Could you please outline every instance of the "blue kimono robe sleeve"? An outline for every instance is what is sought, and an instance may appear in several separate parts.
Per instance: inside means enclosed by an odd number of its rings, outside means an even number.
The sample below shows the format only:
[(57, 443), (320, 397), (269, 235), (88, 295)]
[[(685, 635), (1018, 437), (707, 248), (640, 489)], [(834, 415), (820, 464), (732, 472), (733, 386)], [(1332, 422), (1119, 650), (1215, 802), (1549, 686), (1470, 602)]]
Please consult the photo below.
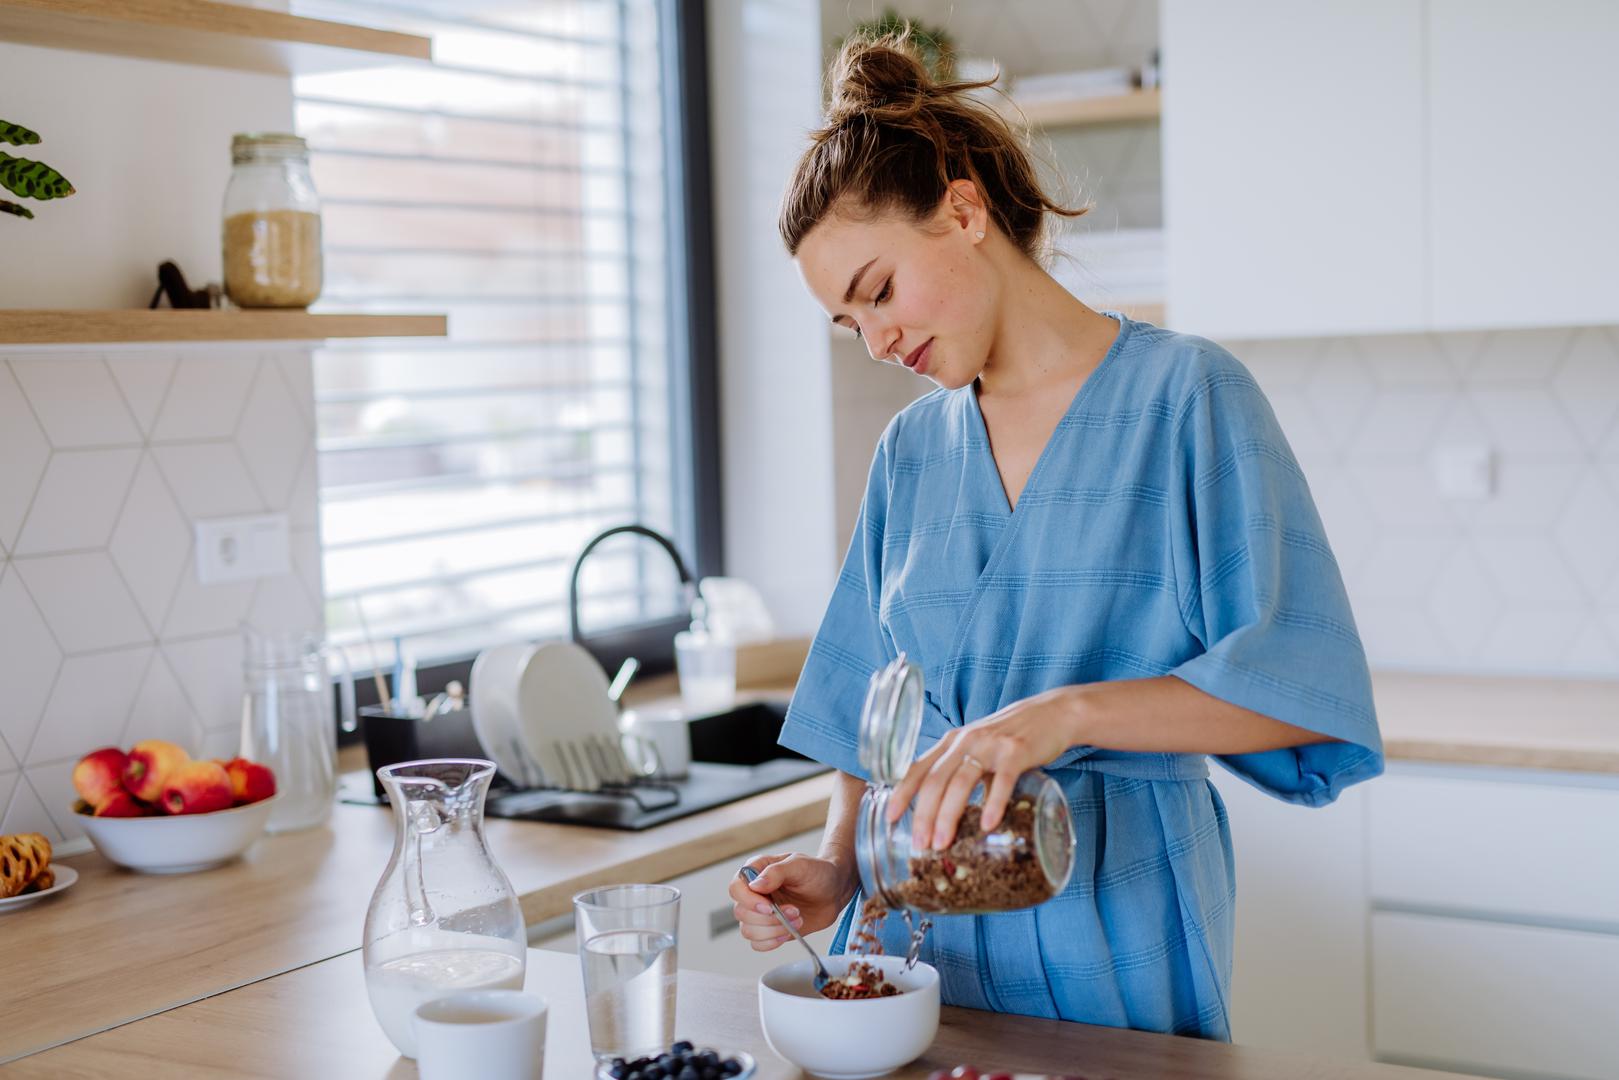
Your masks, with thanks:
[(867, 772), (859, 765), (858, 744), (859, 715), (872, 673), (898, 654), (880, 622), (881, 565), (889, 486), (887, 448), (892, 432), (891, 426), (875, 452), (859, 517), (838, 580), (798, 681), (778, 743), (839, 770), (864, 779)]
[(1341, 741), (1215, 758), (1227, 769), (1278, 798), (1307, 805), (1329, 804), (1346, 786), (1379, 774), (1383, 767), (1382, 745), (1375, 718), (1369, 672), (1341, 576), (1302, 473), (1268, 403), (1250, 374), (1225, 351), (1212, 346), (1176, 418), (1172, 489), (1172, 551), (1182, 620), (1205, 650), (1173, 669), (1171, 674), (1222, 700)]

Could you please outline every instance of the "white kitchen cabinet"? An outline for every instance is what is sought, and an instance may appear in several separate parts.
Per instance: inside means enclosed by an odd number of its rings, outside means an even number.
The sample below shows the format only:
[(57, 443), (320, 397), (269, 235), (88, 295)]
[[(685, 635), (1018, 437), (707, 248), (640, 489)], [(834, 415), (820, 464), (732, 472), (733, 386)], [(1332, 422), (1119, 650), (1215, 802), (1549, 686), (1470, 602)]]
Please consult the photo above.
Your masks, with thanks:
[(1365, 786), (1352, 787), (1328, 807), (1310, 808), (1277, 801), (1211, 762), (1211, 778), (1227, 806), (1235, 856), (1237, 887), (1234, 966), (1231, 995), (1231, 1026), (1235, 1042), (1352, 1059), (1368, 1058), (1366, 985)]
[(1433, 326), (1443, 329), (1501, 326), (1577, 325), (1619, 322), (1619, 204), (1614, 197), (1619, 164), (1619, 4), (1605, 0), (1428, 0), (1428, 107)]
[(1601, 778), (1523, 771), (1514, 773), (1407, 766), (1392, 769), (1373, 789), (1369, 818), (1371, 894), (1375, 903), (1387, 907), (1451, 911), (1507, 919), (1551, 921), (1619, 931), (1619, 783)]
[[(755, 952), (741, 937), (732, 914), (732, 904), (727, 891), (744, 858), (738, 856), (664, 882), (682, 890), (678, 936), (679, 964), (683, 968), (754, 978), (783, 963), (806, 956), (793, 942), (768, 952)], [(539, 948), (572, 953), (577, 947), (571, 914), (530, 928), (530, 944)], [(765, 846), (763, 850), (774, 852), (800, 851), (814, 854), (819, 849), (822, 832), (819, 828)], [(834, 935), (836, 926), (805, 936), (824, 956)]]
[(1162, 117), (1169, 323), (1177, 329), (1206, 336), (1249, 338), (1348, 334), (1419, 329), (1426, 319), (1422, 6), (1417, 0), (1223, 0), (1164, 0), (1160, 21), (1165, 72)]
[(1619, 1042), (1613, 1024), (1619, 1016), (1619, 935), (1382, 911), (1373, 914), (1374, 1040), (1379, 1059), (1515, 1075), (1606, 1080), (1619, 1076)]

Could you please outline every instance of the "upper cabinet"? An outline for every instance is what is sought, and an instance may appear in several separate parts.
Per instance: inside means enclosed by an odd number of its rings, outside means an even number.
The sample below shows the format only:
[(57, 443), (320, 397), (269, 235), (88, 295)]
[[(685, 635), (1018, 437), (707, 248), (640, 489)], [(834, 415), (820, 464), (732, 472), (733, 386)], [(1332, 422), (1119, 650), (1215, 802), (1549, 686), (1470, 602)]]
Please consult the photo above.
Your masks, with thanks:
[(1178, 329), (1223, 337), (1274, 337), (1619, 322), (1619, 205), (1605, 188), (1619, 172), (1619, 140), (1613, 139), (1619, 72), (1609, 59), (1619, 41), (1619, 5), (1602, 0), (1328, 0), (1302, 5), (1286, 0), (1164, 0), (1162, 26), (1165, 68), (1163, 131), (1169, 315)]
[(1428, 0), (1428, 85), (1430, 208), (1432, 247), (1432, 325), (1441, 329), (1609, 323), (1619, 321), (1619, 136), (1619, 5), (1610, 0)]
[(1162, 133), (1169, 319), (1176, 328), (1210, 336), (1238, 337), (1357, 333), (1416, 328), (1424, 321), (1421, 6), (1412, 0), (1220, 0), (1164, 0), (1161, 24), (1164, 70)]

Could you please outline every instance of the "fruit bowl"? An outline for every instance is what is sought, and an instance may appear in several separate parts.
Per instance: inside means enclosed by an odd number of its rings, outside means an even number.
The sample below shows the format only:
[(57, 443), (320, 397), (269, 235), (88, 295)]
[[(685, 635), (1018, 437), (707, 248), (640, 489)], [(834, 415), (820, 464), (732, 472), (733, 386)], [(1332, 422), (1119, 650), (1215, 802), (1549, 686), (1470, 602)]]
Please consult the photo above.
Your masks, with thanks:
[(217, 867), (241, 855), (263, 833), (272, 808), (280, 795), (244, 805), (205, 813), (133, 817), (98, 817), (79, 812), (78, 823), (101, 854), (120, 866), (140, 872), (158, 874), (184, 873)]

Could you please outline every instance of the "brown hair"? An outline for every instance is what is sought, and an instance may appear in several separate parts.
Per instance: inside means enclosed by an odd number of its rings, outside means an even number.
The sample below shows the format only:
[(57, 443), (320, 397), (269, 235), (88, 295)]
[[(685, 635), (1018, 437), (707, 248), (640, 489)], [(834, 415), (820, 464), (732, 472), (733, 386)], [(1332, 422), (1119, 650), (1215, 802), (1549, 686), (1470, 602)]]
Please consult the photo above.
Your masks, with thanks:
[(967, 96), (969, 90), (992, 86), (995, 80), (936, 83), (911, 49), (908, 31), (880, 38), (853, 38), (844, 45), (829, 75), (831, 90), (827, 123), (811, 134), (812, 141), (794, 171), (782, 202), (778, 228), (789, 253), (795, 255), (805, 236), (834, 211), (865, 219), (896, 210), (920, 222), (934, 215), (951, 181), (964, 178), (976, 184), (993, 222), (1030, 258), (1040, 258), (1046, 212), (1077, 218), (1089, 208), (1070, 209), (1051, 200), (1042, 189), (1029, 154), (1006, 121), (991, 108)]

